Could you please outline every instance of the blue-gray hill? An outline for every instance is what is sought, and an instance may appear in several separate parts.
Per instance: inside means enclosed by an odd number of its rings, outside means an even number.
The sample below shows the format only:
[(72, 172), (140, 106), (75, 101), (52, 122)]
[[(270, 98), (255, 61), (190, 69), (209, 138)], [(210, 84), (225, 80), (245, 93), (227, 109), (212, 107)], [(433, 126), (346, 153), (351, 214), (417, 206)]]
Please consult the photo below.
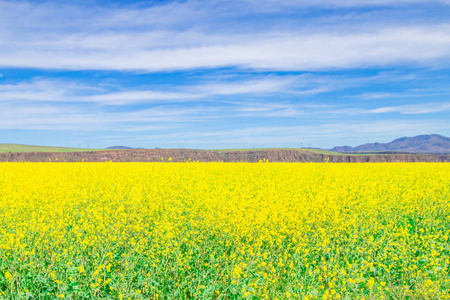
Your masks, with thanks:
[(371, 143), (360, 145), (355, 147), (345, 146), (339, 146), (329, 150), (335, 152), (397, 152), (420, 153), (450, 153), (450, 138), (436, 134), (432, 134), (430, 135), (422, 135), (411, 137), (405, 137), (399, 138), (389, 143)]
[(133, 148), (125, 146), (113, 146), (105, 148), (108, 149), (113, 149), (120, 150), (133, 149)]

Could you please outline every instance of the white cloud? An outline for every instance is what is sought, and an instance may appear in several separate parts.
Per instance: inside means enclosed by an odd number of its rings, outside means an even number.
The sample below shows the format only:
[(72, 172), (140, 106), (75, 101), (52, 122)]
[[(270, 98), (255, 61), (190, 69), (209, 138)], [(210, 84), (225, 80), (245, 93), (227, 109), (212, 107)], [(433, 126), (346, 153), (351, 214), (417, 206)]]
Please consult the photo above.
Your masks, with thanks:
[[(213, 145), (220, 145), (224, 147), (230, 146), (235, 148), (246, 146), (247, 148), (264, 146), (265, 147), (300, 147), (300, 143), (306, 146), (329, 148), (339, 145), (345, 144), (351, 140), (354, 146), (364, 143), (371, 142), (389, 142), (400, 136), (412, 136), (420, 134), (427, 134), (431, 132), (441, 132), (450, 130), (450, 124), (444, 124), (442, 120), (426, 121), (392, 120), (384, 121), (349, 121), (345, 123), (336, 123), (294, 126), (258, 126), (227, 130), (203, 131), (177, 131), (172, 133), (145, 135), (138, 138), (142, 140), (157, 140), (163, 143), (169, 143), (176, 140), (178, 144), (200, 145), (209, 148), (218, 148)], [(215, 144), (210, 143), (212, 138)], [(368, 137), (374, 140), (367, 140)]]
[(450, 1), (446, 0), (399, 0), (395, 1), (387, 0), (317, 0), (313, 1), (303, 0), (296, 1), (286, 0), (247, 0), (246, 2), (250, 3), (256, 7), (262, 7), (266, 9), (270, 8), (291, 7), (289, 8), (298, 7), (326, 7), (330, 8), (343, 7), (353, 7), (376, 6), (399, 6), (411, 4), (441, 4), (446, 5), (450, 4)]
[(368, 100), (383, 99), (389, 98), (398, 97), (398, 94), (394, 93), (383, 93), (375, 92), (372, 92), (368, 93), (364, 93), (358, 96), (358, 98), (360, 98), (364, 100)]
[(339, 115), (348, 115), (350, 116), (366, 114), (379, 114), (398, 113), (404, 115), (418, 115), (425, 114), (440, 113), (450, 111), (450, 105), (446, 102), (431, 102), (433, 103), (419, 104), (411, 104), (392, 106), (386, 106), (369, 109), (367, 108), (358, 107), (356, 104), (351, 107), (342, 107), (338, 105), (331, 106), (323, 108), (322, 113), (332, 115), (334, 114)]
[(0, 105), (0, 129), (41, 130), (71, 130), (94, 131), (105, 130), (126, 131), (134, 131), (155, 130), (162, 126), (169, 127), (176, 124), (200, 123), (215, 117), (209, 108), (199, 107), (186, 108), (178, 107), (159, 107), (134, 111), (122, 111), (110, 112), (100, 111), (91, 108), (67, 107), (58, 107), (46, 105), (32, 106), (28, 106), (6, 105)]
[[(442, 67), (450, 64), (450, 27), (448, 21), (443, 23), (422, 22), (412, 26), (402, 26), (391, 22), (381, 25), (375, 21), (359, 26), (361, 20), (356, 19), (348, 24), (315, 26), (317, 21), (303, 22), (307, 25), (291, 24), (292, 20), (280, 21), (283, 25), (270, 25), (278, 22), (266, 22), (254, 27), (238, 17), (247, 14), (256, 19), (254, 9), (265, 6), (290, 7), (317, 5), (325, 6), (353, 6), (379, 4), (388, 4), (385, 0), (347, 1), (324, 1), (266, 1), (261, 4), (253, 3), (230, 4), (226, 2), (208, 3), (195, 1), (177, 2), (138, 9), (122, 8), (93, 7), (89, 10), (70, 5), (34, 4), (23, 2), (0, 2), (0, 66), (6, 67), (81, 70), (124, 70), (149, 72), (206, 68), (235, 67), (260, 70), (320, 70), (405, 65)], [(232, 9), (243, 5), (242, 9), (236, 11)], [(405, 0), (401, 3), (420, 3)], [(434, 1), (443, 4), (449, 1)]]
[(429, 104), (406, 105), (400, 106), (396, 106), (382, 107), (368, 111), (371, 113), (378, 114), (383, 113), (390, 113), (394, 112), (404, 114), (422, 114), (437, 113), (441, 112), (450, 111), (450, 104), (446, 103), (427, 103)]
[(250, 95), (255, 96), (275, 94), (310, 95), (318, 94), (336, 88), (336, 82), (342, 79), (325, 79), (320, 76), (312, 76), (307, 74), (298, 76), (256, 76), (244, 79), (232, 78), (234, 81), (206, 80), (200, 83), (180, 86), (171, 85), (150, 89), (143, 90), (128, 88), (122, 91), (110, 91), (107, 86), (82, 84), (68, 80), (55, 80), (36, 78), (30, 81), (0, 85), (0, 102), (17, 101), (25, 101), (58, 102), (65, 103), (76, 102), (95, 103), (111, 105), (123, 105), (139, 103), (164, 103), (194, 101), (208, 101), (214, 96)]
[(374, 100), (384, 99), (407, 98), (421, 98), (441, 96), (450, 96), (450, 91), (439, 89), (430, 90), (412, 89), (414, 90), (409, 90), (405, 92), (389, 93), (371, 92), (362, 94), (355, 97), (365, 100)]
[[(319, 33), (307, 35), (290, 34), (276, 38), (259, 38), (249, 37), (247, 42), (239, 43), (229, 40), (221, 44), (188, 46), (160, 49), (149, 49), (144, 46), (124, 50), (116, 47), (96, 47), (86, 50), (86, 45), (80, 44), (76, 46), (66, 45), (64, 41), (54, 45), (46, 45), (38, 47), (28, 46), (25, 41), (22, 50), (9, 47), (0, 51), (0, 65), (7, 67), (30, 67), (34, 68), (124, 70), (161, 71), (202, 68), (235, 67), (268, 70), (318, 70), (342, 68), (358, 68), (374, 66), (406, 65), (427, 66), (438, 66), (447, 65), (450, 61), (450, 27), (444, 26), (437, 28), (396, 28), (368, 33), (347, 33), (335, 34)], [(128, 44), (124, 41), (119, 44)]]
[(79, 83), (72, 80), (61, 80), (38, 78), (33, 78), (35, 79), (20, 82), (13, 84), (0, 84), (0, 102), (13, 101), (50, 101), (69, 102), (73, 101), (73, 97), (77, 95), (97, 93), (104, 91), (102, 87)]
[[(226, 109), (219, 105), (208, 107), (199, 105), (186, 107), (181, 105), (165, 105), (147, 109), (128, 111), (107, 111), (94, 106), (58, 105), (27, 103), (29, 104), (5, 103), (0, 102), (0, 130), (54, 130), (59, 131), (128, 133), (133, 141), (158, 141), (159, 145), (172, 145), (213, 148), (237, 145), (256, 146), (274, 146), (283, 147), (298, 146), (300, 142), (307, 143), (320, 147), (330, 147), (351, 142), (354, 145), (364, 142), (368, 142), (367, 138), (382, 142), (405, 135), (415, 135), (421, 133), (438, 133), (450, 130), (450, 125), (446, 119), (423, 120), (419, 119), (403, 120), (369, 120), (363, 121), (346, 117), (344, 122), (339, 118), (328, 118), (335, 113), (336, 106), (308, 104), (278, 103), (245, 104), (239, 103)], [(308, 115), (312, 118), (297, 122), (293, 122), (294, 126), (288, 126), (285, 122), (278, 125), (263, 125), (265, 121), (254, 125), (229, 126), (231, 120), (246, 119), (245, 114), (266, 118), (277, 117), (303, 117)], [(407, 113), (433, 113), (428, 109), (439, 105), (430, 104), (428, 108), (419, 106), (379, 108), (378, 114), (392, 112)], [(440, 104), (446, 111), (450, 110), (450, 105)], [(377, 111), (361, 110), (360, 113), (375, 113)], [(349, 114), (343, 110), (341, 114)]]

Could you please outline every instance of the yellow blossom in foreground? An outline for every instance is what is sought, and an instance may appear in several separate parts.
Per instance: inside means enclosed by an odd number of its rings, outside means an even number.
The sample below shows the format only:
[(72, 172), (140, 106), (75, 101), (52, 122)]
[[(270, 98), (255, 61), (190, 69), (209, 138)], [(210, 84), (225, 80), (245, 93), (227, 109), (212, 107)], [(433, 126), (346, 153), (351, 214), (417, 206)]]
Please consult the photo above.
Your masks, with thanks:
[(190, 163), (181, 163), (0, 163), (0, 298), (69, 299), (361, 299), (449, 299), (450, 291), (449, 265), (450, 249), (450, 165), (445, 163), (333, 164), (265, 163)]

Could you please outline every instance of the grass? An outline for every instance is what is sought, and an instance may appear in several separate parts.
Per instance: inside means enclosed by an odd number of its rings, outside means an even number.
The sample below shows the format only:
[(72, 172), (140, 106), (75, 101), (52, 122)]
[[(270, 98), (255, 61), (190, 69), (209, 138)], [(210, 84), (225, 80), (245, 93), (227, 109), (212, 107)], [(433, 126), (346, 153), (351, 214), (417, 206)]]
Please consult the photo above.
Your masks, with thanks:
[(98, 149), (78, 148), (62, 147), (40, 146), (33, 145), (11, 144), (0, 144), (0, 153), (9, 152), (77, 152), (90, 151), (94, 151), (107, 150), (105, 149)]

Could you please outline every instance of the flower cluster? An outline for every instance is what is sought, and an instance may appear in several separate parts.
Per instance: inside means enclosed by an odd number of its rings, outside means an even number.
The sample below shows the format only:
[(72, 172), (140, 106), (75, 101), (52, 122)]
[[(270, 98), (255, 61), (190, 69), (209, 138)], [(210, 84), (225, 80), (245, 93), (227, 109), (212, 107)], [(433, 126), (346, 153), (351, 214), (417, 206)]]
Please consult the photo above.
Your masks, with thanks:
[(237, 299), (450, 299), (450, 242), (450, 165), (427, 163), (360, 164), (240, 163), (229, 164), (221, 163), (57, 163), (0, 163), (0, 298), (35, 299)]

